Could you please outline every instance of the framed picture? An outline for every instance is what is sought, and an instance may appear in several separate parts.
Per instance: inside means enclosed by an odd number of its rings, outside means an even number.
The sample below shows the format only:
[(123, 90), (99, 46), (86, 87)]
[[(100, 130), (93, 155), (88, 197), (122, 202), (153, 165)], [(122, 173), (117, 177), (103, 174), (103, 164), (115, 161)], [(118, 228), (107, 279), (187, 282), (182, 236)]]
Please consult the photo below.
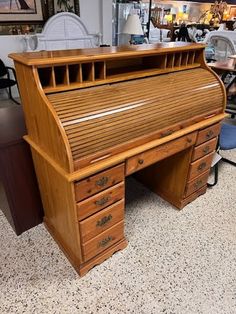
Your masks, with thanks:
[(42, 13), (41, 0), (1, 0), (0, 3), (0, 22), (11, 22), (36, 21), (42, 21), (43, 18)]
[(230, 14), (230, 19), (236, 18), (236, 6), (231, 6), (230, 9), (229, 16)]
[(64, 11), (69, 12), (76, 13), (74, 14), (80, 15), (79, 4), (79, 0), (54, 0), (54, 9), (55, 13), (64, 12)]

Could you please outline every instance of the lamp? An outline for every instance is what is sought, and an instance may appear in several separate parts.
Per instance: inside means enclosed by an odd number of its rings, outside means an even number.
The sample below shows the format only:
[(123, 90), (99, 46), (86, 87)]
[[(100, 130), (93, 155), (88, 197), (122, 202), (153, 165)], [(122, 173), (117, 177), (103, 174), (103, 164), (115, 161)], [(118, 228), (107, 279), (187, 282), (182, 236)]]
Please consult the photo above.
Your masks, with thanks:
[(132, 35), (131, 36), (130, 44), (136, 44), (137, 42), (135, 39), (136, 36), (144, 35), (143, 32), (143, 31), (139, 17), (137, 14), (133, 14), (135, 15), (129, 15), (123, 30), (123, 33)]

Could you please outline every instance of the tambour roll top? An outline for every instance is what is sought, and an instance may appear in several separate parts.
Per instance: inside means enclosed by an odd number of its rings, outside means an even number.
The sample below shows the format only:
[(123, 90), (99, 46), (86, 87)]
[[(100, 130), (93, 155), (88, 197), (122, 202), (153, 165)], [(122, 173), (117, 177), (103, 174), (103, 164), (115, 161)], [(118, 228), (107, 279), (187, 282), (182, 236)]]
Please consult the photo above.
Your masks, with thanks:
[[(144, 46), (129, 48), (109, 48), (55, 52), (50, 56), (49, 52), (41, 53), (40, 57), (40, 64), (37, 60), (37, 53), (11, 55), (19, 67), (27, 67), (31, 69), (38, 93), (36, 103), (32, 100), (32, 110), (26, 110), (34, 116), (36, 125), (42, 123), (44, 113), (35, 117), (34, 113), (38, 110), (45, 111), (53, 117), (50, 121), (50, 130), (55, 123), (56, 132), (48, 132), (47, 137), (54, 136), (51, 142), (56, 141), (55, 134), (62, 138), (58, 146), (64, 145), (64, 157), (60, 156), (48, 141), (48, 148), (43, 147), (47, 152), (61, 167), (70, 172), (90, 165), (148, 141), (169, 135), (189, 125), (223, 112), (225, 103), (225, 97), (224, 90), (220, 81), (206, 65), (203, 56), (204, 46), (200, 45), (183, 43), (174, 45), (168, 44)], [(29, 128), (29, 135), (39, 146), (46, 145), (44, 141), (34, 128)], [(44, 53), (46, 58), (41, 58)]]

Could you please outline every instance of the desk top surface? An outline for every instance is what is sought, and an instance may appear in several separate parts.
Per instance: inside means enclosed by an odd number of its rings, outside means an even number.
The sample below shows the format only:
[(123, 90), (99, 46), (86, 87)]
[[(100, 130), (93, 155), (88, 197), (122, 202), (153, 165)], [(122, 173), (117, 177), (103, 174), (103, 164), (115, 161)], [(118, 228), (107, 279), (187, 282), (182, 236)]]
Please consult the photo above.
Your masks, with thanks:
[(170, 42), (168, 43), (164, 43), (136, 45), (113, 47), (109, 47), (93, 48), (66, 50), (44, 51), (35, 52), (15, 53), (10, 54), (9, 57), (21, 63), (28, 65), (41, 65), (55, 63), (63, 63), (68, 62), (68, 58), (71, 61), (86, 61), (87, 59), (92, 60), (110, 58), (117, 57), (121, 57), (137, 55), (148, 55), (153, 54), (167, 52), (175, 48), (180, 51), (188, 49), (189, 50), (201, 49), (205, 47), (205, 45), (193, 43), (177, 42)]

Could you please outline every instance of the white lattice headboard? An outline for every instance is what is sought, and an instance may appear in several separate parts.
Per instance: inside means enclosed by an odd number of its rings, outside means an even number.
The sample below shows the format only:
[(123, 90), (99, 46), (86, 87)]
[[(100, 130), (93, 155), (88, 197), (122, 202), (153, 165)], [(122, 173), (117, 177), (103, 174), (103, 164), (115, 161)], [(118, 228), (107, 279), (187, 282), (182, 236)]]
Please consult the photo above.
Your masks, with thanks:
[(48, 20), (43, 29), (42, 33), (38, 34), (34, 36), (26, 36), (27, 44), (27, 50), (61, 50), (65, 49), (86, 48), (90, 48), (94, 47), (99, 46), (100, 42), (100, 34), (89, 34), (88, 30), (80, 18), (76, 15), (72, 13), (67, 12), (63, 12), (55, 15)]

